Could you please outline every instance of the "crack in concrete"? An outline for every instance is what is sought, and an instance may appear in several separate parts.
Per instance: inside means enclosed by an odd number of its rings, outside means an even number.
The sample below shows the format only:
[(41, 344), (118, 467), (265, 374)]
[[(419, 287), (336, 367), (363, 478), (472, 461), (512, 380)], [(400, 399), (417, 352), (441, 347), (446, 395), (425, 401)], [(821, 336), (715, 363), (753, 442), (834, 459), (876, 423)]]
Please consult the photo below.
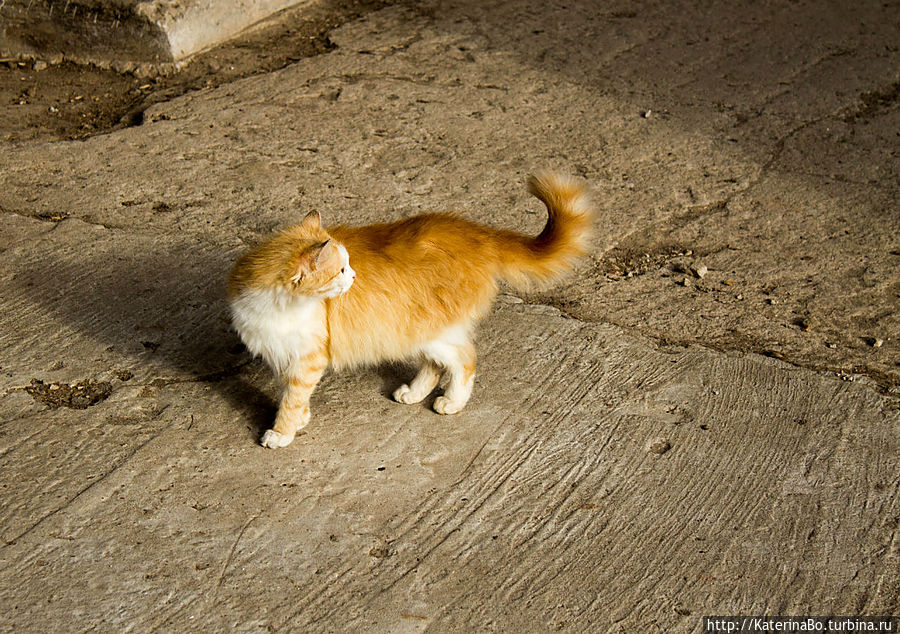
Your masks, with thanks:
[(835, 173), (821, 173), (798, 169), (782, 169), (783, 172), (820, 180), (844, 183), (857, 186), (877, 189), (891, 192), (897, 189), (897, 183), (893, 182), (883, 182), (873, 179), (866, 181), (857, 180)]
[(243, 525), (239, 531), (226, 557), (219, 575), (216, 584), (212, 597), (212, 601), (215, 602), (219, 591), (224, 581), (228, 568), (232, 561), (238, 545), (250, 524), (260, 516), (259, 513), (250, 517)]
[[(406, 75), (394, 73), (342, 73), (321, 75), (305, 82), (305, 86), (310, 87), (331, 80), (336, 80), (350, 85), (368, 80), (390, 80), (418, 85), (432, 85), (444, 88), (458, 87), (460, 84), (453, 83), (437, 84), (435, 75)], [(256, 103), (269, 105), (273, 104), (290, 106), (290, 104), (280, 104), (276, 101), (267, 100)], [(483, 88), (504, 89), (494, 86), (482, 85)]]
[(827, 52), (808, 62), (797, 67), (784, 78), (779, 80), (779, 84), (784, 84), (785, 87), (766, 96), (758, 108), (761, 110), (770, 105), (779, 97), (795, 89), (793, 82), (802, 75), (812, 70), (827, 61), (835, 58), (849, 55), (853, 51), (840, 47), (837, 49)]
[(127, 231), (126, 227), (120, 227), (86, 219), (78, 216), (73, 216), (65, 212), (58, 214), (53, 214), (50, 212), (30, 212), (19, 210), (13, 210), (0, 206), (0, 214), (9, 215), (13, 215), (29, 219), (52, 224), (54, 229), (65, 221), (79, 221), (88, 225), (102, 227), (109, 230), (120, 230)]
[(134, 384), (140, 387), (167, 387), (171, 385), (195, 383), (214, 383), (222, 381), (237, 375), (247, 366), (254, 362), (253, 358), (233, 366), (228, 367), (221, 370), (194, 377), (158, 377), (154, 378), (145, 384), (138, 383)]
[[(102, 228), (112, 232), (119, 232), (136, 236), (146, 236), (148, 229), (152, 229), (152, 226), (137, 224), (127, 226), (115, 225), (88, 219), (75, 215), (68, 215), (58, 218), (47, 217), (46, 213), (37, 212), (31, 213), (19, 210), (12, 210), (0, 207), (0, 215), (11, 215), (37, 221), (51, 225), (49, 230), (38, 238), (43, 239), (67, 222), (79, 222), (85, 225)], [(241, 248), (252, 246), (259, 238), (267, 234), (263, 231), (250, 240), (239, 235), (230, 236), (227, 240), (217, 240), (210, 233), (198, 230), (191, 234), (192, 249), (199, 245), (227, 251), (238, 248), (230, 241), (236, 239), (241, 243)], [(10, 247), (0, 247), (0, 252)]]
[[(1, 453), (0, 454), (0, 459), (5, 458), (10, 453), (22, 445), (26, 444), (26, 443), (43, 430), (38, 429), (26, 436), (18, 438), (16, 443), (13, 444)], [(32, 415), (24, 415), (14, 419), (10, 419), (4, 422), (9, 423), (28, 418)]]
[(776, 360), (796, 368), (832, 375), (840, 380), (859, 383), (862, 378), (865, 384), (880, 394), (900, 400), (900, 391), (892, 379), (874, 370), (866, 369), (861, 371), (857, 368), (850, 372), (839, 366), (810, 362), (805, 363), (792, 358), (789, 354), (776, 353), (764, 345), (754, 345), (744, 348), (705, 342), (693, 339), (672, 337), (665, 335), (656, 335), (612, 320), (579, 316), (566, 310), (564, 303), (530, 301), (526, 298), (506, 293), (507, 296), (520, 300), (509, 305), (523, 305), (539, 308), (549, 308), (558, 312), (561, 317), (586, 325), (598, 324), (612, 326), (621, 330), (632, 337), (650, 343), (657, 351), (668, 352), (672, 347), (685, 348), (696, 346), (716, 353), (725, 354), (737, 352), (743, 354), (754, 355)]

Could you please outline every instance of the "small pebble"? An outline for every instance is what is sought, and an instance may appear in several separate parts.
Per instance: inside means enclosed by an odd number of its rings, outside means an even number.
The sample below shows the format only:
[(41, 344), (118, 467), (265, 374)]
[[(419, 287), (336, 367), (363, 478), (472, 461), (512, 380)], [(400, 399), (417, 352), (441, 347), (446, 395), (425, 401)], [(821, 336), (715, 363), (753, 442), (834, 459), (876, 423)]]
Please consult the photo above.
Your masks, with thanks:
[(40, 60), (34, 62), (33, 69), (36, 71), (40, 71), (45, 70), (48, 66), (47, 62)]
[(705, 277), (708, 272), (707, 266), (700, 264), (693, 264), (690, 268), (691, 271), (697, 278), (702, 279)]
[(387, 545), (380, 545), (374, 547), (370, 549), (369, 554), (371, 556), (379, 559), (389, 557), (394, 554), (393, 550)]
[(666, 439), (659, 438), (652, 441), (648, 446), (647, 451), (653, 453), (661, 455), (665, 453), (671, 449), (671, 445)]
[(877, 348), (879, 348), (883, 345), (884, 341), (882, 339), (878, 338), (872, 338), (871, 343), (872, 347)]

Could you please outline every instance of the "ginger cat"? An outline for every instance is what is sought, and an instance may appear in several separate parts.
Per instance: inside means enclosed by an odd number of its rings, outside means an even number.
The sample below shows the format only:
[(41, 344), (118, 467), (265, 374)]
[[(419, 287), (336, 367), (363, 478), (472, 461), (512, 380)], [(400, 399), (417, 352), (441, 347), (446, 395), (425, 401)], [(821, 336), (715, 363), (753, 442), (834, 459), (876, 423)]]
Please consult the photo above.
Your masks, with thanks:
[(584, 253), (592, 221), (584, 188), (570, 179), (546, 172), (529, 178), (528, 190), (548, 207), (548, 221), (536, 238), (487, 227), (447, 214), (427, 214), (390, 223), (356, 227), (322, 227), (317, 211), (240, 257), (230, 274), (228, 292), (236, 330), (251, 353), (261, 355), (285, 385), (274, 426), (261, 437), (263, 447), (286, 447), (310, 420), (309, 397), (327, 368), (339, 369), (385, 361), (415, 361), (420, 367), (415, 377), (392, 394), (401, 403), (419, 403), (435, 389), (443, 373), (449, 378), (445, 392), (432, 405), (438, 414), (456, 414), (465, 406), (472, 392), (476, 357), (471, 335), (477, 320), (487, 314), (498, 291), (498, 279), (522, 290), (554, 281), (572, 269), (573, 260)]

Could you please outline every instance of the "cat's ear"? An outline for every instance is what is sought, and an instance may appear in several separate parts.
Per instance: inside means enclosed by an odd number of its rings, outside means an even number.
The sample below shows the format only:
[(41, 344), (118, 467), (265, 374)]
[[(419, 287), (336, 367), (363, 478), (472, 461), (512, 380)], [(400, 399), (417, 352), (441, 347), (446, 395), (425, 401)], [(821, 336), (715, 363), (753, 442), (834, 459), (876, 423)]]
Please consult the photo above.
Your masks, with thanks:
[(321, 228), (321, 219), (318, 211), (314, 210), (306, 215), (301, 222), (300, 226), (308, 230), (317, 231)]
[(312, 270), (315, 270), (323, 263), (327, 256), (327, 248), (330, 244), (331, 240), (329, 239), (315, 246), (310, 249), (311, 254), (310, 261)]
[(298, 284), (303, 280), (305, 276), (314, 271), (323, 263), (327, 256), (326, 248), (332, 240), (329, 239), (306, 249), (293, 265), (295, 270), (290, 279), (292, 283)]

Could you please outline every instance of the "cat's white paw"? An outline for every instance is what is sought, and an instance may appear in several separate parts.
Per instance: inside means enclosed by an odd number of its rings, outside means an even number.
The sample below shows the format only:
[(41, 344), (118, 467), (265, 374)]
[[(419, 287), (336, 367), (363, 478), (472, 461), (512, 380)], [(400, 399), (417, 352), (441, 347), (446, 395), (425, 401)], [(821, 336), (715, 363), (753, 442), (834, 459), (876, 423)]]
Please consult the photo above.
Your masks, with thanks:
[(294, 437), (283, 434), (271, 429), (265, 432), (260, 441), (260, 443), (263, 447), (275, 449), (287, 446), (293, 441)]
[(434, 411), (440, 414), (446, 415), (450, 415), (458, 413), (462, 410), (465, 405), (465, 402), (460, 403), (451, 401), (447, 396), (440, 396), (435, 399), (433, 406)]
[(424, 399), (424, 395), (420, 395), (413, 392), (409, 385), (406, 384), (402, 385), (394, 391), (393, 396), (394, 400), (400, 403), (409, 404), (417, 403)]

